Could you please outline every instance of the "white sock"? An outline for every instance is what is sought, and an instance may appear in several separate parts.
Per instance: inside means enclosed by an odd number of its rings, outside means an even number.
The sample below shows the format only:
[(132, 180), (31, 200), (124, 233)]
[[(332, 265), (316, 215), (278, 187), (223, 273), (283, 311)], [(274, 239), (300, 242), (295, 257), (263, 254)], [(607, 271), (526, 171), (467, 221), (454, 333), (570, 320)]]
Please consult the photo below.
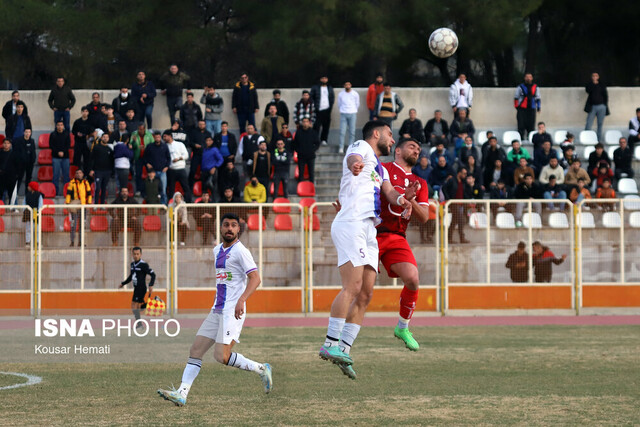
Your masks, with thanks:
[(344, 328), (346, 319), (344, 318), (339, 318), (329, 317), (329, 321), (325, 343), (324, 346), (329, 347), (337, 345), (343, 329)]
[(189, 392), (191, 386), (193, 382), (198, 375), (200, 371), (202, 362), (201, 359), (192, 358), (190, 357), (183, 372), (182, 382), (178, 391), (186, 398)]
[(353, 323), (345, 323), (341, 336), (339, 346), (341, 351), (347, 354), (349, 354), (352, 346), (360, 330), (361, 326), (357, 324)]
[(231, 353), (230, 357), (227, 364), (228, 366), (232, 366), (244, 370), (260, 373), (265, 369), (264, 365), (249, 359), (238, 353)]
[(408, 328), (408, 325), (410, 321), (410, 319), (405, 319), (401, 317), (400, 316), (397, 326), (398, 328), (403, 329)]

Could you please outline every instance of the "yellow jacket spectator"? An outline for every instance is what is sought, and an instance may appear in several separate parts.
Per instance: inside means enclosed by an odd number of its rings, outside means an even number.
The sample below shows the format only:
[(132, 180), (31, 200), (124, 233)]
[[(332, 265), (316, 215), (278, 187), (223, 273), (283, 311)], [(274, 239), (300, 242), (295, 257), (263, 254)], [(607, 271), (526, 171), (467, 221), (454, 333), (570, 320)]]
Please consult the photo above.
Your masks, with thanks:
[[(67, 194), (65, 200), (65, 204), (76, 205), (92, 204), (92, 197), (91, 186), (88, 181), (84, 178), (84, 174), (82, 170), (78, 169), (75, 174), (75, 177), (69, 183), (67, 189)], [(76, 208), (67, 208), (70, 216), (70, 246), (74, 246), (74, 242), (76, 230), (78, 227), (78, 221), (81, 217), (81, 211)], [(78, 242), (78, 246), (81, 246), (82, 242), (82, 236)]]
[(266, 188), (258, 181), (257, 177), (253, 176), (249, 185), (245, 186), (244, 191), (244, 201), (248, 203), (265, 203), (267, 200), (267, 195)]

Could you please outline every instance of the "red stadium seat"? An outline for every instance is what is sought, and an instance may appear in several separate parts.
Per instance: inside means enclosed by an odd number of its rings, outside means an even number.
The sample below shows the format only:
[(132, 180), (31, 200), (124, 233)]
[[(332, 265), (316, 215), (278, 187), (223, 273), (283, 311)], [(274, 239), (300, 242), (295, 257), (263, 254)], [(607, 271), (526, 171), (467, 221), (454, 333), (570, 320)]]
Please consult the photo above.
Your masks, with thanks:
[(92, 216), (90, 222), (90, 227), (91, 231), (96, 232), (104, 232), (108, 230), (108, 228), (109, 224), (107, 219), (106, 216)]
[(193, 203), (198, 203), (202, 201), (202, 197), (198, 197), (198, 199), (197, 197)]
[(276, 215), (274, 222), (274, 228), (277, 230), (286, 231), (291, 230), (293, 229), (292, 220), (290, 216), (286, 214), (278, 214), (280, 215)]
[(247, 224), (247, 226), (249, 230), (258, 230), (260, 226), (260, 222), (262, 226), (262, 230), (266, 230), (266, 221), (263, 215), (261, 218), (258, 214), (253, 214), (248, 217)]
[(69, 183), (65, 183), (63, 187), (63, 195), (65, 198), (66, 199)]
[(69, 173), (69, 177), (70, 179), (74, 179), (75, 177), (75, 172), (79, 169), (78, 166), (72, 165), (70, 165)]
[(159, 216), (155, 215), (148, 215), (144, 217), (143, 222), (143, 227), (144, 231), (160, 231), (162, 227), (161, 226), (161, 220)]
[(175, 192), (179, 192), (184, 196), (185, 193), (180, 183), (178, 182), (176, 182), (175, 185)]
[(4, 142), (5, 139), (5, 135), (4, 134), (0, 134), (0, 144)]
[(38, 136), (38, 148), (43, 149), (48, 149), (49, 147), (49, 139), (50, 135), (49, 133), (45, 133)]
[[(305, 165), (304, 178), (305, 179), (309, 179), (310, 177), (308, 167), (308, 165)], [(294, 175), (296, 179), (299, 179), (300, 177), (299, 171), (299, 167), (296, 165), (295, 171)]]
[[(281, 180), (279, 183), (278, 193), (278, 197), (280, 197), (284, 196), (284, 188), (283, 183)], [(274, 195), (274, 182), (270, 182), (269, 189), (269, 191), (270, 195)]]
[(144, 180), (146, 179), (148, 175), (147, 171), (146, 166), (143, 166), (142, 169), (142, 179)]
[[(313, 214), (312, 219), (312, 230), (315, 231), (319, 231), (320, 229), (320, 222), (319, 217), (315, 214)], [(307, 230), (309, 229), (309, 217), (305, 217), (304, 222), (304, 229)]]
[(72, 163), (73, 163), (74, 155), (74, 151), (73, 149), (69, 149), (68, 151), (69, 155), (69, 162)]
[(313, 197), (316, 195), (316, 191), (315, 186), (312, 182), (308, 181), (303, 181), (298, 183), (297, 188), (297, 194), (301, 197)]
[(129, 195), (131, 198), (134, 194), (134, 188), (132, 183), (130, 182), (127, 183), (127, 188), (129, 192)]
[(286, 204), (290, 203), (289, 199), (283, 197), (279, 197), (273, 200), (274, 205), (272, 209), (274, 213), (290, 213), (291, 211), (291, 207), (287, 205), (281, 206), (281, 204)]
[(293, 155), (293, 159), (294, 163), (298, 164), (298, 156), (297, 151), (294, 151)]
[(71, 133), (70, 136), (70, 147), (73, 148), (74, 148), (75, 144), (75, 137), (73, 133)]
[(4, 232), (5, 228), (5, 226), (4, 222), (2, 218), (0, 218), (0, 232)]
[(52, 199), (44, 199), (43, 202), (43, 206), (41, 210), (41, 214), (44, 215), (54, 215), (55, 213), (55, 209), (51, 208), (47, 208), (48, 205), (55, 205), (55, 201)]
[[(301, 198), (299, 202), (303, 207), (307, 207), (309, 208), (317, 201), (313, 198)], [(317, 211), (317, 207), (316, 205), (313, 209), (313, 213), (316, 213)]]
[[(4, 215), (5, 214), (5, 210), (4, 208), (0, 208), (0, 215)], [(0, 206), (4, 206), (5, 204), (1, 199), (0, 202)]]
[(38, 170), (37, 177), (38, 182), (51, 181), (53, 180), (53, 170), (52, 166), (40, 166)]
[(201, 196), (202, 194), (202, 182), (200, 181), (196, 181), (193, 186), (193, 195), (196, 196)]
[(43, 195), (46, 198), (54, 198), (56, 195), (56, 189), (53, 183), (49, 182), (44, 182), (46, 183), (40, 183), (39, 186), (39, 190)]
[[(65, 216), (63, 227), (65, 232), (70, 232), (71, 230), (71, 223), (70, 218), (69, 216)], [(80, 227), (80, 221), (77, 221), (76, 224), (76, 231), (79, 231)]]
[(41, 165), (52, 165), (52, 153), (50, 149), (43, 149), (38, 152), (38, 164)]
[(194, 179), (199, 181), (201, 178), (201, 166), (199, 165), (197, 165), (196, 173), (194, 175)]
[(41, 224), (41, 228), (43, 232), (55, 232), (55, 223), (53, 218), (49, 216), (44, 216), (40, 218)]

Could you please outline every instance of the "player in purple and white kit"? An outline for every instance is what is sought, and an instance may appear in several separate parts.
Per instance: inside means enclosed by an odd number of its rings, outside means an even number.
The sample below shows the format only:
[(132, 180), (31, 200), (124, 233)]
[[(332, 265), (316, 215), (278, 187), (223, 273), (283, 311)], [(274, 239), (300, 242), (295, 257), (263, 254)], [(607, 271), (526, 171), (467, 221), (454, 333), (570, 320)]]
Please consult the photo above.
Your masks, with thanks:
[(159, 395), (179, 406), (184, 406), (191, 386), (200, 371), (203, 356), (213, 345), (215, 360), (223, 364), (259, 374), (267, 394), (272, 390), (272, 369), (268, 363), (258, 363), (232, 351), (235, 342), (239, 342), (239, 338), (245, 318), (246, 301), (259, 285), (261, 281), (256, 265), (250, 252), (239, 240), (240, 222), (237, 215), (229, 213), (222, 216), (221, 234), (224, 242), (214, 248), (217, 288), (215, 301), (211, 311), (202, 324), (191, 347), (188, 361), (183, 373), (181, 385), (178, 390), (157, 390)]

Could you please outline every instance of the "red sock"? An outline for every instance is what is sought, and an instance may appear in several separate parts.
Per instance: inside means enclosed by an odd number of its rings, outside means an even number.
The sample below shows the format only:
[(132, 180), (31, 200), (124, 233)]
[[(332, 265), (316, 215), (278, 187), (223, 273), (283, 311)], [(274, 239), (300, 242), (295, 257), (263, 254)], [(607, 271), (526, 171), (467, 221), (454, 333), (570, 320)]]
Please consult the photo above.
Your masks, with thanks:
[(407, 319), (411, 319), (416, 306), (417, 298), (418, 300), (418, 290), (413, 290), (409, 289), (405, 286), (401, 292), (400, 299), (400, 308), (399, 313), (401, 318)]

